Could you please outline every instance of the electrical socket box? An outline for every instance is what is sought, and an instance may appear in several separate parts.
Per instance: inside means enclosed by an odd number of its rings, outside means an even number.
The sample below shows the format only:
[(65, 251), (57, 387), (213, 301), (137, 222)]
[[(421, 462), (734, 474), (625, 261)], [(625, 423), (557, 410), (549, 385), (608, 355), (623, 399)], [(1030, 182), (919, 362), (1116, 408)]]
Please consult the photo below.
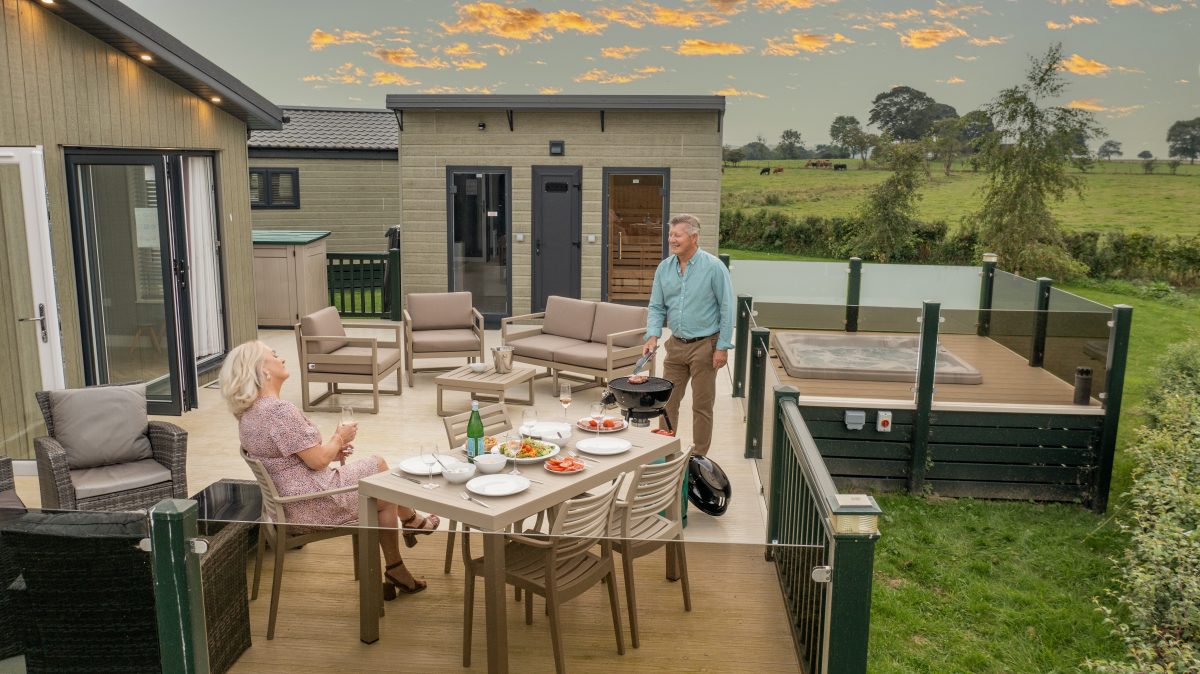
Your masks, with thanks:
[(890, 432), (892, 429), (892, 411), (877, 411), (876, 427), (876, 431), (881, 432)]
[(860, 430), (864, 427), (866, 419), (866, 412), (863, 410), (845, 410), (844, 421), (845, 425), (848, 430)]
[(515, 237), (517, 242), (524, 242), (525, 240), (525, 235), (522, 233), (516, 233)]

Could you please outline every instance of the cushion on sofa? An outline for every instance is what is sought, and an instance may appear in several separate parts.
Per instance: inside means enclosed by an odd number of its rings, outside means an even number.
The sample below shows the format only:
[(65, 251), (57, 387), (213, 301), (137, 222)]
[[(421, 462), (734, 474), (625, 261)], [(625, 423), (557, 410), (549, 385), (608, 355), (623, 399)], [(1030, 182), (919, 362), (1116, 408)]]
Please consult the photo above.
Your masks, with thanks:
[[(554, 357), (555, 364), (569, 365), (602, 370), (607, 369), (607, 359), (608, 351), (606, 345), (593, 342), (588, 342), (556, 350)], [(632, 367), (640, 357), (640, 353), (629, 357), (614, 360), (614, 369), (625, 367)]]
[[(364, 359), (360, 362), (347, 364), (337, 363), (309, 363), (309, 373), (329, 373), (363, 375), (371, 375), (373, 372), (370, 360), (372, 349), (368, 347), (352, 347), (348, 346), (340, 349), (330, 355), (343, 356), (353, 356)], [(377, 354), (380, 372), (385, 371), (400, 360), (400, 350), (395, 348), (379, 348)]]
[(147, 406), (144, 384), (126, 386), (109, 386), (49, 391), (51, 414), (54, 421), (54, 437), (66, 450), (68, 466), (73, 470), (150, 459), (153, 453), (147, 433)]
[(515, 356), (530, 358), (553, 362), (556, 354), (558, 350), (584, 344), (583, 341), (555, 335), (537, 334), (525, 338), (508, 341), (508, 345), (513, 347)]
[(620, 338), (614, 341), (615, 346), (626, 347), (635, 346), (643, 343), (648, 311), (645, 307), (628, 306), (604, 302), (597, 303), (593, 329), (591, 334), (590, 341), (605, 344), (609, 334), (631, 330), (640, 328), (643, 332)]
[(170, 481), (172, 477), (169, 470), (151, 458), (139, 461), (70, 471), (70, 479), (75, 489), (77, 498), (82, 499), (139, 488)]
[(411, 327), (413, 331), (452, 329), (457, 328), (471, 328), (473, 324), (472, 303), (472, 294), (468, 292), (450, 292), (446, 293), (411, 293), (407, 295), (406, 307), (411, 317)]
[(547, 301), (543, 326), (544, 334), (570, 338), (586, 342), (590, 341), (597, 303), (559, 296), (550, 296)]
[(464, 351), (471, 351), (478, 350), (480, 346), (478, 335), (471, 329), (461, 329), (427, 330), (412, 333), (412, 352), (418, 353)]
[[(303, 336), (345, 336), (346, 334), (336, 307), (329, 306), (301, 319), (301, 330)], [(307, 343), (308, 352), (312, 354), (328, 354), (347, 345), (347, 340), (322, 340)]]

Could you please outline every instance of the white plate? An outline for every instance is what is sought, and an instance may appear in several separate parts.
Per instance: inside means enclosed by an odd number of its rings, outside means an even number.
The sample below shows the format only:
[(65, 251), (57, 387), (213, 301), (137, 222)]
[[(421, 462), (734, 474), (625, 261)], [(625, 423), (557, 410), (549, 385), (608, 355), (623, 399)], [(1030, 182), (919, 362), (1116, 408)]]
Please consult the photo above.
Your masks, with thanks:
[(495, 497), (516, 494), (528, 489), (531, 483), (529, 479), (523, 476), (504, 473), (479, 476), (471, 479), (465, 485), (468, 491), (481, 496), (491, 496)]
[(576, 427), (582, 430), (593, 433), (597, 432), (604, 433), (611, 433), (625, 430), (627, 423), (622, 417), (612, 417), (606, 416), (605, 419), (598, 422), (602, 424), (604, 420), (615, 420), (620, 423), (617, 427), (609, 429), (602, 426), (598, 429), (588, 426), (592, 419), (589, 417), (580, 418), (576, 423)]
[(545, 421), (536, 421), (529, 424), (522, 425), (518, 430), (519, 434), (552, 440), (560, 440), (569, 438), (572, 432), (570, 424), (565, 422)]
[(510, 461), (521, 464), (526, 464), (539, 463), (555, 456), (561, 451), (560, 446), (554, 443), (543, 441), (538, 441), (551, 446), (552, 449), (549, 453), (539, 457), (516, 458), (507, 455)]
[(628, 451), (632, 446), (630, 442), (621, 438), (593, 437), (580, 440), (576, 443), (576, 449), (587, 454), (598, 455), (613, 455), (622, 453)]
[[(413, 475), (426, 476), (430, 475), (430, 470), (427, 464), (423, 460), (421, 456), (411, 456), (399, 462), (398, 466), (402, 471)], [(432, 475), (440, 475), (442, 471), (441, 466), (435, 461), (432, 466)]]

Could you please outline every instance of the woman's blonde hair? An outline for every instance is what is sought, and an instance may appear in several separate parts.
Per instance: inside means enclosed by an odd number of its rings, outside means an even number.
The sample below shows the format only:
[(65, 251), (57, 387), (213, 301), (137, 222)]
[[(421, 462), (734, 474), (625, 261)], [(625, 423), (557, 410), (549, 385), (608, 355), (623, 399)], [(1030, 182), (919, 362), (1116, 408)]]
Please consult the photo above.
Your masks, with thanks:
[(262, 366), (269, 348), (261, 341), (251, 341), (242, 344), (231, 350), (225, 359), (219, 375), (220, 390), (232, 414), (239, 419), (245, 411), (253, 405), (258, 396), (261, 385)]

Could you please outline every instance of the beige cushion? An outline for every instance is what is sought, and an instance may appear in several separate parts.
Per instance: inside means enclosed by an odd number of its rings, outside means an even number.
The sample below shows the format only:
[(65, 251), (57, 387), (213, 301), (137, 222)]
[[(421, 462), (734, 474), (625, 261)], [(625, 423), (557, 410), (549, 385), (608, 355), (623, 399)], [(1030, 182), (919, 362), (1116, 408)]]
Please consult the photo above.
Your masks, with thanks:
[[(306, 336), (345, 336), (346, 334), (336, 307), (329, 306), (301, 319), (301, 335)], [(310, 354), (329, 354), (347, 345), (347, 340), (321, 340), (314, 342), (307, 342), (307, 349)]]
[(76, 492), (76, 497), (82, 499), (130, 490), (171, 481), (171, 472), (151, 458), (135, 462), (70, 471), (70, 478)]
[[(370, 362), (372, 348), (366, 347), (352, 347), (346, 346), (329, 355), (358, 357), (361, 361), (353, 363), (309, 363), (309, 372), (367, 375), (372, 375), (372, 366)], [(393, 348), (379, 348), (378, 353), (379, 371), (383, 372), (398, 362), (400, 358), (400, 350)]]
[(644, 332), (616, 339), (615, 346), (629, 347), (643, 343), (648, 311), (645, 307), (628, 306), (610, 303), (597, 303), (595, 319), (590, 341), (605, 344), (609, 334), (640, 328)]
[[(557, 350), (554, 356), (555, 363), (604, 370), (607, 366), (607, 349), (606, 345), (593, 342), (588, 342)], [(636, 362), (641, 354), (614, 360), (614, 368), (630, 367)]]
[(514, 355), (553, 362), (555, 351), (587, 343), (579, 340), (553, 335), (539, 334), (521, 339), (508, 341), (508, 345), (514, 347)]
[(590, 341), (592, 329), (597, 303), (558, 296), (550, 296), (547, 301), (543, 330), (544, 334), (570, 338), (582, 341)]
[(410, 293), (407, 297), (407, 309), (411, 317), (411, 326), (413, 331), (436, 330), (472, 327), (472, 294), (468, 292), (453, 292), (451, 293)]
[(25, 505), (18, 496), (15, 490), (7, 490), (5, 491), (0, 491), (0, 510), (9, 509), (21, 509), (25, 508)]
[(417, 353), (463, 351), (478, 351), (480, 345), (478, 335), (471, 329), (448, 329), (444, 330), (425, 330), (412, 333), (412, 352)]
[(65, 448), (69, 469), (81, 469), (137, 461), (152, 458), (152, 449), (147, 434), (147, 406), (144, 384), (126, 386), (110, 386), (50, 391), (49, 396), (54, 428), (54, 438)]

